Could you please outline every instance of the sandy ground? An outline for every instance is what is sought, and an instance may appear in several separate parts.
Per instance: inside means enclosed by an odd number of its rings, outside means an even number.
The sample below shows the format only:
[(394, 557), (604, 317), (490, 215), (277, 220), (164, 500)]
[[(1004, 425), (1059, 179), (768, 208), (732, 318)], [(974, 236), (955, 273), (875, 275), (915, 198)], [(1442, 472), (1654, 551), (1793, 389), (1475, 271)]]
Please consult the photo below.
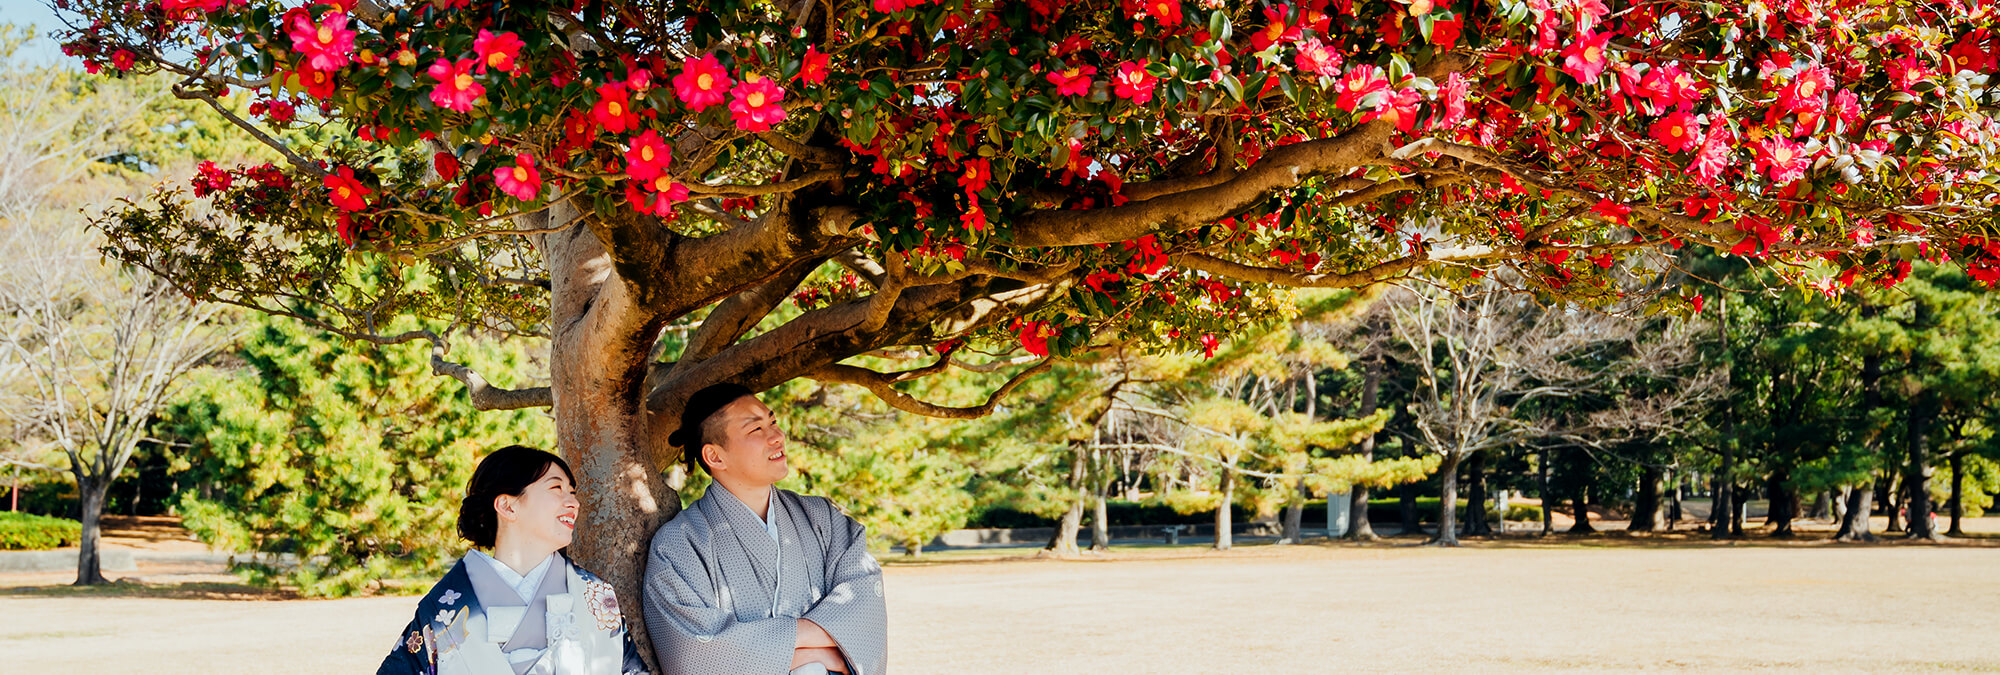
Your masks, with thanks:
[[(1400, 541), (1376, 545), (1252, 546), (1221, 554), (1183, 548), (1126, 551), (1113, 560), (1043, 561), (1020, 558), (889, 565), (892, 667), (899, 673), (1204, 672), (1222, 673), (1612, 671), (1649, 670), (1867, 672), (2000, 669), (1992, 618), (2000, 588), (2000, 546), (1711, 545), (1697, 540), (1631, 544), (1594, 539), (1487, 543), (1452, 551), (1411, 547)], [(329, 601), (272, 600), (191, 584), (171, 597), (88, 594), (21, 588), (0, 591), (0, 644), (7, 673), (366, 672), (374, 665), (414, 609), (415, 597), (382, 597)], [(1978, 530), (2000, 531), (2000, 519), (1980, 519)], [(0, 579), (0, 585), (20, 585), (30, 579)]]

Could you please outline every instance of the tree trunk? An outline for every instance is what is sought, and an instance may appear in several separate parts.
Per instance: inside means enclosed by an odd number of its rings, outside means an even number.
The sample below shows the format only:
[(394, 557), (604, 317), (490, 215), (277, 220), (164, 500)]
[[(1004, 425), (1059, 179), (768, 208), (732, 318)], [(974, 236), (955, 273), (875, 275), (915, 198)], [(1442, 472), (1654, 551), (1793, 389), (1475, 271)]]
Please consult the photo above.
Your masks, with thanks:
[(1929, 440), (1934, 414), (1932, 399), (1928, 394), (1920, 394), (1908, 411), (1908, 430), (1907, 437), (1908, 459), (1905, 481), (1908, 509), (1907, 525), (1910, 538), (1940, 541), (1945, 537), (1936, 531), (1932, 511), (1932, 503), (1928, 488), (1933, 469), (1929, 463)]
[(1104, 449), (1093, 448), (1091, 452), (1093, 471), (1092, 484), (1094, 484), (1092, 506), (1092, 539), (1091, 550), (1100, 553), (1108, 552), (1109, 543), (1107, 494), (1110, 488), (1111, 472), (1106, 462)]
[(1304, 480), (1300, 478), (1295, 485), (1295, 493), (1287, 507), (1282, 520), (1282, 532), (1279, 544), (1293, 544), (1302, 543), (1302, 520), (1305, 502), (1309, 495)]
[(1492, 534), (1492, 529), (1488, 520), (1486, 510), (1487, 494), (1485, 476), (1485, 453), (1474, 452), (1466, 469), (1469, 482), (1467, 494), (1467, 509), (1465, 531), (1466, 536), (1488, 536)]
[(1744, 525), (1748, 517), (1749, 500), (1755, 494), (1753, 489), (1741, 487), (1737, 487), (1734, 492), (1734, 496), (1732, 504), (1733, 508), (1729, 522), (1731, 536), (1740, 537), (1744, 536)]
[(1891, 469), (1885, 479), (1878, 481), (1876, 499), (1887, 507), (1888, 520), (1885, 526), (1885, 533), (1904, 533), (1903, 510), (1906, 504), (1904, 497), (1901, 476), (1902, 472)]
[(82, 586), (110, 583), (102, 573), (100, 539), (101, 516), (110, 481), (85, 478), (78, 473), (78, 487), (81, 530), (76, 581), (73, 585)]
[(1222, 498), (1215, 517), (1215, 538), (1213, 548), (1218, 551), (1231, 550), (1233, 541), (1232, 505), (1234, 496), (1235, 474), (1234, 465), (1225, 465), (1223, 469), (1220, 489)]
[[(1345, 537), (1358, 541), (1375, 541), (1381, 539), (1374, 531), (1368, 514), (1369, 498), (1369, 488), (1362, 485), (1356, 485), (1351, 488), (1351, 498), (1349, 514), (1349, 525)], [(1383, 375), (1383, 365), (1380, 357), (1368, 360), (1364, 375), (1361, 403), (1361, 415), (1373, 414), (1379, 407), (1379, 390)], [(1362, 440), (1359, 450), (1361, 458), (1365, 461), (1372, 461), (1379, 433), (1370, 435)]]
[(1960, 525), (1964, 513), (1963, 502), (1963, 456), (1959, 454), (1952, 454), (1949, 459), (1949, 464), (1952, 476), (1951, 481), (1951, 491), (1948, 504), (1950, 521), (1949, 529), (1946, 534), (1955, 537), (1965, 536)]
[(654, 655), (644, 621), (643, 573), (653, 532), (680, 510), (679, 495), (666, 484), (661, 470), (678, 456), (663, 440), (678, 423), (678, 410), (652, 415), (645, 409), (647, 373), (662, 322), (638, 306), (597, 237), (585, 229), (569, 206), (552, 207), (546, 216), (580, 223), (571, 229), (539, 238), (551, 277), (551, 325), (550, 362), (552, 409), (558, 449), (575, 471), (581, 521), (569, 551), (579, 564), (611, 582), (625, 609), (623, 617), (648, 664)]
[(1796, 498), (1787, 484), (1789, 480), (1789, 469), (1780, 469), (1768, 478), (1768, 490), (1770, 497), (1770, 505), (1767, 511), (1767, 523), (1773, 526), (1772, 537), (1787, 538), (1794, 536), (1792, 522), (1796, 516)]
[(1426, 543), (1437, 546), (1458, 546), (1459, 542), (1456, 533), (1457, 468), (1462, 459), (1462, 454), (1455, 452), (1450, 452), (1445, 455), (1444, 461), (1439, 470), (1442, 485), (1441, 489), (1439, 513), (1436, 534)]
[(1548, 448), (1543, 448), (1540, 454), (1538, 485), (1542, 527), (1539, 536), (1548, 536), (1553, 534), (1553, 509), (1556, 503), (1551, 494), (1549, 477), (1550, 469)]
[(1724, 440), (1722, 460), (1714, 480), (1715, 487), (1713, 491), (1711, 516), (1713, 523), (1711, 527), (1711, 538), (1720, 539), (1732, 536), (1732, 524), (1735, 518), (1736, 506), (1734, 502), (1735, 494), (1731, 465), (1734, 461), (1734, 441)]
[(1840, 529), (1835, 536), (1835, 541), (1850, 541), (1871, 542), (1877, 539), (1871, 531), (1873, 488), (1867, 484), (1852, 488), (1847, 499), (1848, 507)]
[(1422, 534), (1422, 531), (1416, 506), (1416, 486), (1412, 484), (1405, 484), (1398, 487), (1399, 503), (1399, 512), (1402, 534)]
[(1670, 502), (1666, 514), (1666, 524), (1665, 529), (1670, 532), (1674, 530), (1683, 515), (1684, 476), (1676, 471), (1671, 478), (1672, 489)]
[(1637, 532), (1655, 532), (1659, 527), (1661, 512), (1660, 486), (1664, 470), (1656, 466), (1644, 465), (1642, 469), (1635, 495), (1634, 513), (1627, 530)]
[(1068, 483), (1070, 505), (1060, 520), (1053, 538), (1045, 550), (1050, 553), (1059, 556), (1074, 556), (1080, 553), (1077, 541), (1085, 500), (1085, 490), (1086, 458), (1085, 451), (1079, 447), (1072, 447), (1072, 460)]
[(1571, 534), (1593, 534), (1597, 531), (1591, 523), (1588, 509), (1589, 505), (1589, 484), (1579, 486), (1572, 496), (1572, 509), (1575, 523), (1566, 533)]

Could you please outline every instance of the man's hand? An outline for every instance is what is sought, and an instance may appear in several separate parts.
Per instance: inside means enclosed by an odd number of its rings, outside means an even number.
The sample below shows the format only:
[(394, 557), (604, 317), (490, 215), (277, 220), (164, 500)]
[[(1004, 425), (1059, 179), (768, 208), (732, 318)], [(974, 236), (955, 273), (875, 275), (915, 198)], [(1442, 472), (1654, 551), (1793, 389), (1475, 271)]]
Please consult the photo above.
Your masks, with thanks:
[(847, 668), (838, 649), (832, 648), (809, 648), (801, 647), (794, 650), (794, 658), (789, 669), (796, 669), (808, 663), (819, 663), (831, 672), (845, 672)]
[(799, 649), (816, 648), (838, 648), (838, 643), (823, 628), (813, 621), (801, 618), (797, 620), (797, 634), (795, 648)]

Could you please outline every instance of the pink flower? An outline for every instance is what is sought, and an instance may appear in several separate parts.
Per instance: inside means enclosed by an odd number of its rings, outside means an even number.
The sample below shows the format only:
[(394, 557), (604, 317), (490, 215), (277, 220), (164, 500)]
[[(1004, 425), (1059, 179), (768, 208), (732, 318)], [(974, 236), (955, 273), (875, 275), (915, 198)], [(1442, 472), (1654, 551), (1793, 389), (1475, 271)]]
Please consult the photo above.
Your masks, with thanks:
[(621, 133), (637, 127), (638, 123), (630, 108), (630, 101), (623, 86), (618, 84), (610, 84), (598, 88), (599, 99), (593, 107), (591, 117), (603, 130), (615, 133)]
[(440, 58), (428, 69), (428, 74), (439, 82), (430, 95), (430, 100), (440, 108), (461, 112), (469, 112), (477, 100), (485, 94), (485, 88), (474, 80), (472, 71), (477, 62), (469, 58), (456, 61)]
[(632, 139), (629, 147), (624, 153), (627, 176), (640, 181), (647, 181), (662, 175), (671, 162), (672, 150), (663, 140), (657, 131), (649, 129)]
[(1384, 97), (1370, 97), (1379, 94), (1386, 94), (1389, 89), (1389, 84), (1381, 68), (1371, 64), (1361, 64), (1349, 70), (1339, 85), (1340, 91), (1335, 104), (1342, 109), (1351, 113), (1365, 106), (1379, 106)]
[(1295, 63), (1300, 71), (1323, 77), (1335, 76), (1342, 63), (1342, 58), (1317, 38), (1310, 38), (1299, 44)]
[(774, 80), (751, 73), (731, 91), (733, 98), (728, 105), (738, 128), (745, 131), (764, 131), (770, 129), (771, 125), (787, 118), (782, 104), (784, 93)]
[(474, 41), (474, 48), (479, 60), (479, 72), (484, 73), (488, 67), (504, 72), (513, 72), (516, 68), (516, 60), (525, 43), (513, 32), (495, 34), (488, 30), (482, 29)]
[(531, 154), (523, 153), (515, 156), (515, 163), (511, 166), (503, 166), (494, 170), (493, 174), (496, 186), (503, 192), (521, 201), (532, 201), (540, 193), (541, 179), (538, 172), (534, 167), (535, 159)]
[(1113, 77), (1113, 93), (1119, 97), (1129, 99), (1135, 104), (1144, 105), (1152, 99), (1157, 79), (1150, 75), (1143, 63), (1125, 62), (1120, 64), (1116, 73)]
[(322, 71), (333, 71), (345, 66), (350, 62), (355, 45), (356, 32), (346, 28), (349, 19), (345, 13), (330, 12), (323, 16), (321, 22), (315, 25), (304, 12), (300, 12), (293, 20), (288, 30), (294, 49), (304, 55), (311, 68)]
[(627, 183), (626, 196), (633, 209), (640, 213), (666, 218), (674, 217), (673, 206), (688, 199), (689, 191), (685, 185), (673, 181), (663, 173), (649, 181), (632, 181)]
[(1610, 34), (1604, 33), (1586, 32), (1561, 53), (1564, 59), (1563, 70), (1585, 84), (1594, 84), (1609, 65), (1607, 50)]
[(683, 72), (672, 79), (677, 97), (692, 111), (700, 111), (712, 105), (722, 103), (733, 83), (727, 72), (713, 54), (706, 54), (698, 58), (688, 60), (684, 63)]
[(1686, 112), (1677, 111), (1663, 117), (1652, 125), (1649, 130), (1651, 136), (1669, 152), (1681, 152), (1699, 147), (1702, 141), (1702, 134), (1693, 116)]
[(1767, 170), (1769, 178), (1775, 183), (1782, 184), (1801, 179), (1809, 165), (1810, 155), (1803, 151), (1800, 144), (1778, 135), (1772, 135), (1757, 145), (1756, 166)]
[(1091, 76), (1098, 72), (1094, 66), (1082, 65), (1047, 73), (1046, 78), (1050, 83), (1056, 86), (1058, 95), (1083, 96), (1089, 93), (1091, 82)]

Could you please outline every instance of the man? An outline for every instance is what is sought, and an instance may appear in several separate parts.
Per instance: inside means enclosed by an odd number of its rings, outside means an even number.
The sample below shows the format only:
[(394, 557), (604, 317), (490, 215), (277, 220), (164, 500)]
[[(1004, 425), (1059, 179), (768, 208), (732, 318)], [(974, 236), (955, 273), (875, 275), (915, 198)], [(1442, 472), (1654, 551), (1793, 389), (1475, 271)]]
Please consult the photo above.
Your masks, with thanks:
[(668, 438), (715, 480), (702, 497), (659, 529), (653, 538), (644, 589), (644, 614), (660, 664), (668, 675), (718, 673), (763, 675), (882, 674), (886, 666), (886, 617), (880, 568), (866, 549), (865, 529), (821, 497), (807, 497), (772, 487), (788, 474), (784, 433), (777, 427), (773, 412), (742, 386), (723, 383), (696, 392), (684, 406), (680, 429)]

